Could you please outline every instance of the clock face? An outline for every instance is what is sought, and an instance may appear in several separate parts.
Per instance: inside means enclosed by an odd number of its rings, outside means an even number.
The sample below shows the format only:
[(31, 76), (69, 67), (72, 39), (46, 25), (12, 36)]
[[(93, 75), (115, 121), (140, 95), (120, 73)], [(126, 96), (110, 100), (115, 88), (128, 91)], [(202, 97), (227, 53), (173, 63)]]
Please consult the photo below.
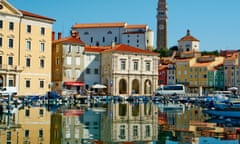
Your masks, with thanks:
[(162, 24), (160, 24), (159, 27), (160, 30), (163, 30), (164, 29), (164, 25)]

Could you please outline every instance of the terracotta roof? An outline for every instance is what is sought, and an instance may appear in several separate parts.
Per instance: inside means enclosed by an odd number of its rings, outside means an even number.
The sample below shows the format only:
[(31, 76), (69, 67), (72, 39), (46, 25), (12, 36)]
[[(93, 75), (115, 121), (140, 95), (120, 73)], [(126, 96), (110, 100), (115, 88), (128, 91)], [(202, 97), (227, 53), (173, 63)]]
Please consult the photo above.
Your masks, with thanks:
[(116, 27), (123, 27), (127, 24), (123, 22), (118, 22), (120, 23), (97, 23), (83, 24), (76, 24), (71, 27), (73, 28), (101, 28)]
[(54, 40), (53, 43), (69, 43), (82, 44), (86, 44), (78, 38), (76, 37), (71, 36), (69, 37), (62, 38), (58, 40)]
[(22, 10), (18, 10), (25, 16), (26, 16), (38, 18), (52, 21), (57, 21), (54, 19), (50, 18), (36, 14)]
[(89, 52), (101, 52), (107, 49), (110, 49), (112, 47), (108, 46), (85, 46), (84, 51)]
[(168, 65), (159, 65), (158, 68), (158, 70), (163, 70), (168, 68)]
[(194, 58), (185, 58), (181, 59), (176, 59), (176, 62), (186, 62), (192, 60)]
[(194, 37), (190, 35), (190, 30), (187, 30), (187, 35), (181, 38), (179, 41), (200, 41)]
[(208, 62), (204, 63), (196, 63), (191, 66), (193, 67), (206, 67), (211, 66), (209, 65), (213, 62)]
[(104, 52), (126, 52), (137, 53), (148, 54), (152, 54), (159, 55), (159, 53), (154, 52), (146, 50), (145, 50), (138, 48), (134, 47), (124, 44), (118, 44), (120, 45), (115, 45), (115, 47), (113, 47), (110, 49), (105, 50)]
[(238, 56), (238, 53), (234, 53), (227, 55), (227, 57), (225, 57), (225, 60), (236, 60)]
[(147, 25), (143, 24), (141, 25), (126, 25), (125, 28), (128, 29), (147, 29)]

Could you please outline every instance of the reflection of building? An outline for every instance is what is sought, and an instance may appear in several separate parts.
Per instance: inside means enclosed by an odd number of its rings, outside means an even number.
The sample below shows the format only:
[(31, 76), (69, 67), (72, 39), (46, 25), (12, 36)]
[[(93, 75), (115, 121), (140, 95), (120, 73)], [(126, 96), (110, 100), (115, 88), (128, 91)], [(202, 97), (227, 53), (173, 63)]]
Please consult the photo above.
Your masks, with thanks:
[(18, 10), (5, 0), (1, 0), (0, 5), (0, 49), (0, 87), (5, 86), (16, 86), (18, 91), (18, 95), (45, 94), (49, 90), (49, 86), (51, 81), (51, 72), (50, 74), (51, 66), (51, 39), (52, 25), (55, 20), (50, 18), (31, 13), (26, 11)]
[(108, 85), (108, 92), (113, 95), (121, 95), (125, 96), (134, 95), (152, 95), (154, 90), (157, 88), (158, 76), (158, 56), (159, 54), (129, 46), (124, 44), (116, 45), (113, 43), (111, 48), (102, 52), (102, 63), (101, 70), (102, 70), (101, 74), (102, 82)]
[(56, 113), (52, 114), (51, 119), (51, 144), (71, 143), (81, 143), (81, 142), (83, 135), (83, 125), (80, 121), (80, 115), (82, 115), (82, 111), (81, 113), (76, 110), (73, 110), (62, 113)]
[(101, 138), (104, 142), (123, 142), (138, 141), (148, 143), (146, 142), (151, 142), (157, 139), (157, 135), (158, 127), (157, 123), (158, 119), (157, 110), (155, 106), (154, 108), (154, 105), (150, 103), (144, 104), (131, 104), (127, 103), (125, 104), (117, 103), (115, 104), (109, 104), (107, 109), (107, 113), (105, 117), (104, 114), (101, 118), (102, 121), (101, 130), (102, 135)]
[(24, 109), (19, 110), (17, 114), (16, 121), (18, 123), (22, 126), (21, 127), (20, 129), (17, 129), (18, 133), (18, 143), (32, 143), (36, 144), (43, 143), (50, 143), (50, 112), (48, 111), (43, 107), (34, 107), (28, 108), (30, 107), (24, 107)]
[(87, 143), (87, 142), (100, 139), (100, 114), (101, 113), (97, 114), (90, 110), (76, 109), (67, 109), (69, 110), (64, 110), (63, 113), (54, 113), (51, 117), (51, 122), (52, 120), (51, 127), (51, 144), (72, 143)]
[(58, 33), (58, 39), (56, 40), (54, 39), (55, 37), (53, 32), (53, 38), (52, 59), (52, 77), (53, 85), (52, 90), (60, 92), (58, 93), (64, 94), (65, 90), (64, 92), (63, 86), (67, 89), (72, 91), (74, 93), (79, 93), (80, 91), (80, 87), (84, 86), (83, 80), (83, 76), (82, 76), (84, 71), (83, 68), (83, 58), (84, 44), (79, 38), (79, 36), (77, 32), (71, 32), (71, 36), (64, 38), (61, 37), (61, 33)]

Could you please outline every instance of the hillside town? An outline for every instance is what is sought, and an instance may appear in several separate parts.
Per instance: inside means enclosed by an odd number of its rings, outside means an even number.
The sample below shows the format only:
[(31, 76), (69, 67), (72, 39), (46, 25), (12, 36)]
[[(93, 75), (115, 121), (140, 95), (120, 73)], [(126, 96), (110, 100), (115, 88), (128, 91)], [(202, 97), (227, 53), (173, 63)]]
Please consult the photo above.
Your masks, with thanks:
[[(0, 83), (0, 87), (15, 87), (17, 91), (17, 96), (32, 95), (43, 95), (50, 91), (54, 91), (61, 95), (88, 95), (92, 85), (99, 84), (106, 86), (106, 88), (93, 92), (101, 95), (142, 96), (140, 95), (152, 96), (154, 92), (160, 85), (183, 84), (186, 88), (186, 92), (190, 94), (205, 95), (215, 90), (226, 90), (231, 87), (235, 87), (239, 88), (239, 52), (235, 50), (226, 50), (215, 53), (201, 52), (200, 44), (200, 40), (191, 35), (190, 30), (187, 30), (186, 35), (178, 40), (178, 45), (173, 48), (168, 48), (167, 41), (167, 30), (166, 1), (159, 1), (158, 6), (158, 15), (157, 48), (154, 47), (154, 32), (149, 28), (147, 24), (138, 24), (132, 25), (125, 22), (93, 23), (80, 23), (74, 24), (69, 32), (69, 36), (63, 37), (61, 32), (53, 32), (53, 27), (56, 20), (52, 18), (17, 9), (7, 1), (3, 0), (1, 3), (0, 36), (0, 64), (1, 68)], [(162, 55), (161, 50), (166, 50), (168, 55)]]

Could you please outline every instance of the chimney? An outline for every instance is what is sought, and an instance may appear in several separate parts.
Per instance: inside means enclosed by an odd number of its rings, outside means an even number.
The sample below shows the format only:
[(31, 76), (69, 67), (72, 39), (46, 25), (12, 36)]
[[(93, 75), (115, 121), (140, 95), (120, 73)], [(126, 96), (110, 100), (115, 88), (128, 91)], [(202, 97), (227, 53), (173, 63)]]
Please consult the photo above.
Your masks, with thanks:
[(60, 32), (58, 32), (58, 40), (62, 38), (62, 33)]
[(79, 33), (76, 31), (71, 31), (71, 36), (77, 38), (79, 38)]
[(111, 48), (115, 48), (116, 44), (115, 45), (115, 41), (112, 41), (111, 46)]
[(56, 40), (55, 39), (55, 33), (56, 32), (52, 31), (52, 41)]

